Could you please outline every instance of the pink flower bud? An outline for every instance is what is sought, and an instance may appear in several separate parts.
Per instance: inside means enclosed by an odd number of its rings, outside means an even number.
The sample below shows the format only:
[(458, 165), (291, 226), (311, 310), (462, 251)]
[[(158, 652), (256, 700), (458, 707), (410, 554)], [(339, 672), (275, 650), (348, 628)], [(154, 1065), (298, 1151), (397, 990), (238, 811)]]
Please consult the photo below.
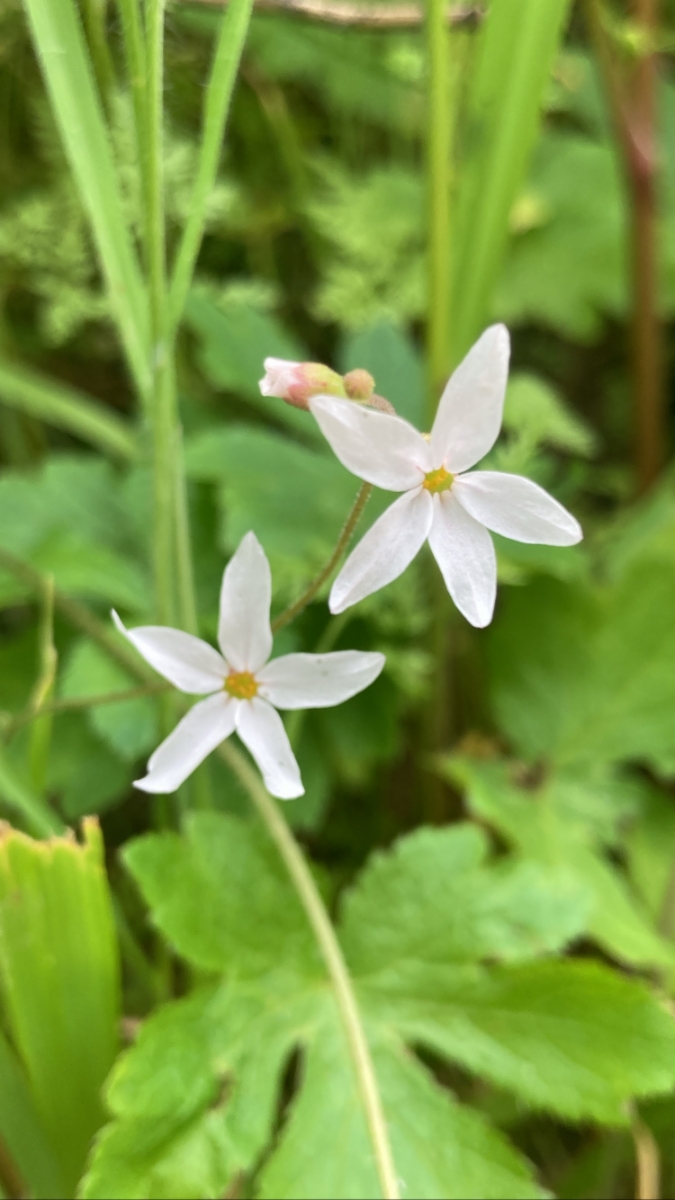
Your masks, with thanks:
[(265, 374), (259, 385), (262, 395), (278, 397), (299, 408), (308, 410), (308, 401), (312, 396), (320, 394), (336, 395), (344, 398), (346, 394), (341, 376), (323, 364), (315, 363), (301, 363), (269, 357), (264, 360)]
[(375, 381), (371, 374), (365, 369), (354, 369), (346, 374), (343, 381), (347, 396), (351, 399), (363, 401), (367, 401), (371, 399), (375, 386)]

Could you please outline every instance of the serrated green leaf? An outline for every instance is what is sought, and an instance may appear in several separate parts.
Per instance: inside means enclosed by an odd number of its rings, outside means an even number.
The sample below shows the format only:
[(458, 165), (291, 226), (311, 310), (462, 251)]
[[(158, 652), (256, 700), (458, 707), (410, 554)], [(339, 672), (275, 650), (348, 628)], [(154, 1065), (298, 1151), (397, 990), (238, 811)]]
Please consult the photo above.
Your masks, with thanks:
[[(503, 422), (504, 429), (512, 433), (532, 451), (542, 444), (585, 457), (593, 455), (596, 445), (595, 435), (582, 419), (568, 409), (554, 389), (542, 379), (532, 374), (522, 372), (511, 375), (506, 394)], [(504, 464), (503, 469), (510, 469)]]
[(392, 1000), (389, 1019), (407, 1040), (421, 1043), (519, 1095), (530, 1104), (576, 1119), (589, 1118), (617, 1124), (627, 1120), (626, 1102), (630, 1096), (670, 1091), (675, 1079), (675, 1021), (643, 985), (625, 979), (597, 963), (543, 962), (485, 971), (474, 969), (462, 973), (441, 967), (418, 967), (395, 971), (371, 982), (376, 1005)]
[[(546, 1195), (533, 1181), (527, 1165), (502, 1136), (475, 1111), (456, 1102), (439, 1088), (429, 1073), (400, 1046), (383, 1043), (376, 1044), (375, 1059), (402, 1194), (423, 1198), (504, 1198), (537, 1197)], [(338, 1027), (323, 1027), (309, 1050), (303, 1074), (303, 1086), (278, 1146), (262, 1174), (261, 1193), (263, 1198), (293, 1197), (297, 1200), (337, 1197), (353, 1200), (374, 1200), (382, 1194), (369, 1149), (367, 1130), (356, 1096), (353, 1076)], [(335, 1148), (339, 1130), (339, 1153)]]
[(466, 759), (450, 758), (442, 766), (450, 778), (466, 787), (468, 805), (478, 818), (486, 821), (503, 835), (527, 858), (564, 871), (587, 896), (589, 904), (585, 931), (619, 961), (635, 965), (657, 965), (671, 967), (675, 959), (673, 949), (654, 929), (648, 915), (616, 869), (596, 851), (592, 832), (586, 824), (571, 820), (567, 811), (555, 808), (555, 792), (549, 796), (546, 788), (526, 790), (513, 785), (503, 764), (478, 763)]
[[(173, 834), (149, 835), (126, 846), (123, 856), (153, 911), (153, 919), (168, 941), (183, 955), (203, 969), (213, 971), (233, 971), (252, 976), (279, 969), (310, 978), (321, 977), (321, 965), (304, 913), (269, 839), (259, 827), (229, 816), (201, 813), (189, 818), (186, 839)], [(279, 954), (280, 943), (284, 946), (283, 956)]]
[(589, 894), (563, 871), (556, 872), (533, 862), (487, 867), (488, 839), (476, 826), (468, 824), (440, 830), (424, 828), (399, 841), (391, 851), (373, 855), (355, 887), (344, 902), (341, 931), (349, 962), (358, 974), (378, 971), (409, 960), (430, 963), (466, 963), (486, 959), (519, 960), (559, 949), (585, 929)]

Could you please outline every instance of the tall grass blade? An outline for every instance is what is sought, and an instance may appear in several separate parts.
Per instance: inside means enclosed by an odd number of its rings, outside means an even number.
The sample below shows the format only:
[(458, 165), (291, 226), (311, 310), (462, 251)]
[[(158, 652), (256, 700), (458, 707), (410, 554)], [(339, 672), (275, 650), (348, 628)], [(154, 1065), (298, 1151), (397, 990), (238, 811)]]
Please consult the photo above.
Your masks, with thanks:
[(64, 1195), (64, 1183), (54, 1154), (48, 1143), (33, 1101), (25, 1074), (15, 1053), (0, 1030), (0, 1138), (22, 1183), (37, 1200), (48, 1200), (52, 1197)]
[(78, 12), (74, 0), (24, 0), (34, 41), (66, 152), (91, 224), (113, 309), (130, 367), (139, 390), (145, 395), (150, 387), (150, 362), (147, 314), (143, 285), (134, 248), (124, 219), (122, 202), (111, 149)]
[(508, 235), (509, 216), (522, 181), (538, 127), (542, 98), (570, 5), (570, 0), (492, 0), (487, 18), (480, 33), (468, 99), (466, 162), (461, 167), (455, 231), (455, 264), (450, 339), (454, 364), (460, 359), (479, 334), (489, 311), (490, 296), (499, 272)]

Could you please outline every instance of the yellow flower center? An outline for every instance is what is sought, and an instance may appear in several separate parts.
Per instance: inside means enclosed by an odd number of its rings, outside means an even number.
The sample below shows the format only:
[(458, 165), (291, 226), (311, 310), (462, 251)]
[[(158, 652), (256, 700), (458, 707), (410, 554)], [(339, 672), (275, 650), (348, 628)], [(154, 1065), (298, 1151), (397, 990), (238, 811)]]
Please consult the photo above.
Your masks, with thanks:
[(249, 672), (238, 672), (232, 671), (227, 677), (224, 684), (224, 688), (232, 697), (243, 700), (249, 700), (255, 697), (258, 691), (258, 685), (253, 675)]
[(422, 486), (431, 493), (439, 493), (449, 489), (454, 481), (454, 476), (443, 467), (437, 469), (426, 474), (424, 481)]

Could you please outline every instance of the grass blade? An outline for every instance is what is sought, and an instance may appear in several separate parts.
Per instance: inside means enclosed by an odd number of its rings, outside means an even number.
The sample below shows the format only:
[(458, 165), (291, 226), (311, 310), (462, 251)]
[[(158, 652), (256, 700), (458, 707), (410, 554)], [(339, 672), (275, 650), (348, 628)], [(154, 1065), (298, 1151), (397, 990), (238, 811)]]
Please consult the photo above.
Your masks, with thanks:
[(204, 124), (198, 168), (194, 186), (189, 218), (184, 230), (177, 254), (171, 282), (170, 303), (171, 319), (174, 327), (179, 323), (189, 291), (204, 230), (207, 203), (216, 178), (229, 108), (253, 6), (253, 0), (231, 0), (222, 20), (213, 64), (205, 98)]
[(77, 437), (113, 457), (130, 461), (137, 457), (138, 450), (134, 434), (123, 419), (107, 412), (92, 399), (74, 388), (51, 380), (30, 369), (0, 360), (0, 403), (38, 418)]
[(454, 364), (462, 357), (479, 334), (488, 314), (491, 293), (499, 272), (508, 235), (509, 216), (522, 181), (537, 131), (542, 98), (570, 5), (570, 0), (492, 0), (488, 17), (480, 34), (468, 101), (468, 156), (462, 170), (457, 205), (456, 246), (452, 312), (454, 320), (449, 332)]
[(147, 312), (143, 285), (136, 256), (124, 218), (121, 198), (112, 153), (80, 21), (74, 0), (24, 0), (30, 27), (64, 145), (93, 232), (112, 305), (129, 364), (140, 392), (145, 396), (150, 385), (150, 363)]
[(0, 748), (0, 805), (17, 814), (22, 820), (28, 830), (36, 837), (47, 837), (63, 832), (64, 826), (59, 818), (40, 797), (35, 794), (31, 789), (15, 772), (8, 762), (4, 750)]

